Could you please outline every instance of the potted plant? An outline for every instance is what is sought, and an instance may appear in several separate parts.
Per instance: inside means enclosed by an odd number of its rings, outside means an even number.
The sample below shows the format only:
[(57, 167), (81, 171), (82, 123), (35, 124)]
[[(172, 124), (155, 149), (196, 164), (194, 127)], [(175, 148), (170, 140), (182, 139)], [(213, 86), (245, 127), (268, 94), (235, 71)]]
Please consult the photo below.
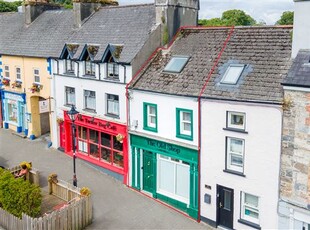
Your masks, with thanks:
[(18, 81), (16, 81), (12, 83), (12, 88), (16, 88), (14, 87), (18, 88), (21, 88), (22, 84), (22, 82)]
[(91, 192), (89, 188), (87, 187), (82, 187), (80, 190), (80, 194), (83, 196), (87, 196), (91, 195)]
[(10, 80), (8, 79), (4, 79), (3, 77), (2, 82), (2, 84), (6, 86), (9, 86), (10, 84)]
[(30, 87), (30, 91), (33, 93), (36, 92), (40, 92), (41, 89), (42, 91), (43, 87), (43, 86), (39, 84), (33, 83), (31, 89)]

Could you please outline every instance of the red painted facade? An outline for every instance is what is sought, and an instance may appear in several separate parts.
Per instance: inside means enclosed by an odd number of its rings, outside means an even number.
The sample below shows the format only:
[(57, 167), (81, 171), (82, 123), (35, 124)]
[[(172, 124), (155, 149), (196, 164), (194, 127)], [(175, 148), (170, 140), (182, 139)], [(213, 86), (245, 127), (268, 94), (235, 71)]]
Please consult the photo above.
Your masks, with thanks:
[[(127, 185), (128, 171), (128, 146), (127, 127), (126, 125), (108, 121), (105, 120), (79, 114), (76, 119), (75, 123), (76, 129), (76, 155), (77, 157), (121, 175), (123, 176), (123, 183)], [(65, 142), (64, 140), (65, 153), (71, 156), (73, 155), (72, 146), (72, 123), (65, 111), (64, 113), (64, 124)]]

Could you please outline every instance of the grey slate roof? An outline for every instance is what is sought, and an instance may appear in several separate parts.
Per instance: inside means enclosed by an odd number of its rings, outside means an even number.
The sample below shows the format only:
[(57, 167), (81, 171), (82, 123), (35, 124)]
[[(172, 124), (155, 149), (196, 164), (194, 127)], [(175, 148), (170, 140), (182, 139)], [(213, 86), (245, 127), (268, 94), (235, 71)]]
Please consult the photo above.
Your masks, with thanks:
[(283, 81), (283, 85), (305, 87), (310, 87), (310, 50), (300, 50), (297, 55), (287, 76)]
[(100, 53), (96, 54), (96, 58), (102, 55), (109, 43), (120, 44), (124, 45), (121, 56), (119, 61), (130, 63), (147, 39), (149, 34), (155, 25), (155, 7), (153, 4), (123, 6), (107, 7), (103, 7), (92, 15), (79, 29), (73, 29), (73, 10), (61, 10), (47, 11), (43, 13), (28, 26), (24, 25), (24, 17), (23, 13), (0, 14), (0, 54), (40, 57), (59, 57), (63, 48), (66, 43), (80, 43), (82, 48), (86, 44), (95, 44), (100, 45)]
[[(291, 50), (291, 40), (290, 35), (291, 27), (236, 27), (233, 32), (210, 79), (202, 96), (211, 98), (222, 99), (246, 101), (256, 101), (274, 103), (281, 103), (283, 92), (281, 83), (291, 64), (290, 58)], [(169, 94), (189, 96), (198, 96), (222, 48), (231, 28), (193, 28), (191, 29), (185, 29), (169, 49), (159, 52), (137, 77), (131, 84), (131, 88)], [(247, 65), (236, 85), (226, 85), (219, 83), (230, 63), (245, 64)], [(181, 73), (177, 74), (169, 74), (162, 72), (164, 68), (173, 55), (187, 55), (191, 57)]]

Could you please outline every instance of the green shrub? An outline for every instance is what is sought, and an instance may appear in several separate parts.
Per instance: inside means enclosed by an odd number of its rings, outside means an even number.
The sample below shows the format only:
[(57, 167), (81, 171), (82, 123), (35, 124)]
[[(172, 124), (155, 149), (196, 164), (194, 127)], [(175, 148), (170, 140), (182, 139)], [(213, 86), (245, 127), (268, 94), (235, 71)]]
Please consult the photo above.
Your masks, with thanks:
[(32, 217), (36, 217), (40, 214), (42, 198), (41, 191), (40, 187), (36, 185), (30, 183), (22, 178), (16, 179), (14, 177), (8, 170), (4, 170), (0, 169), (0, 204), (3, 209), (7, 211), (16, 216), (21, 218), (23, 212), (24, 213)]

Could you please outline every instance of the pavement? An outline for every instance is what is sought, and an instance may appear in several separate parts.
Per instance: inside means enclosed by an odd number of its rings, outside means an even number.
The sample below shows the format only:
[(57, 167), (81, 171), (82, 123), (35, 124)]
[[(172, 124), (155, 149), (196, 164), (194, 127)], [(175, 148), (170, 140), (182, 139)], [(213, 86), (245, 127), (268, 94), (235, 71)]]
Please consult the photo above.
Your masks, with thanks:
[[(78, 181), (78, 187), (88, 187), (92, 190), (93, 210), (93, 223), (86, 229), (186, 229), (213, 229), (204, 223), (199, 223), (180, 213), (148, 197), (122, 184), (122, 182), (106, 174), (90, 164), (77, 158), (76, 163), (76, 170)], [(27, 161), (32, 162), (33, 167), (39, 170), (40, 176), (40, 186), (47, 191), (47, 178), (50, 173), (56, 173), (60, 179), (67, 181), (72, 183), (73, 165), (72, 158), (60, 151), (48, 147), (48, 137), (39, 138), (34, 140), (24, 139), (18, 136), (12, 134), (11, 130), (0, 129), (0, 165), (7, 167), (11, 167), (17, 165), (23, 161)]]

